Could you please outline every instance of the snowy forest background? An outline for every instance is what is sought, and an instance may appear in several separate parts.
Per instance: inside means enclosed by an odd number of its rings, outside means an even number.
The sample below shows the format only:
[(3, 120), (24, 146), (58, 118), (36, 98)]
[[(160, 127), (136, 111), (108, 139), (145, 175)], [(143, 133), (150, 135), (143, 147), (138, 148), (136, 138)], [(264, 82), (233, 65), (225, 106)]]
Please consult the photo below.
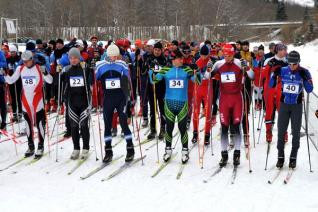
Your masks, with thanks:
[[(266, 35), (274, 29), (260, 30), (247, 30), (236, 24), (275, 21), (297, 21), (308, 20), (304, 29), (298, 29), (297, 33), (302, 35), (310, 30), (315, 31), (318, 18), (318, 0), (312, 0), (316, 6), (309, 8), (288, 2), (275, 0), (89, 0), (91, 1), (80, 0), (0, 0), (0, 16), (19, 19), (20, 35), (29, 37), (40, 36), (47, 39), (54, 37), (61, 37), (68, 38), (74, 36), (87, 38), (92, 34), (96, 34), (105, 39), (120, 37), (143, 38), (158, 37), (166, 39), (203, 39), (207, 36), (217, 40), (245, 38), (257, 34), (262, 34)], [(296, 29), (285, 27), (284, 32), (290, 40), (290, 32)], [(215, 27), (219, 24), (226, 24), (226, 27)], [(294, 34), (293, 39), (299, 35)]]

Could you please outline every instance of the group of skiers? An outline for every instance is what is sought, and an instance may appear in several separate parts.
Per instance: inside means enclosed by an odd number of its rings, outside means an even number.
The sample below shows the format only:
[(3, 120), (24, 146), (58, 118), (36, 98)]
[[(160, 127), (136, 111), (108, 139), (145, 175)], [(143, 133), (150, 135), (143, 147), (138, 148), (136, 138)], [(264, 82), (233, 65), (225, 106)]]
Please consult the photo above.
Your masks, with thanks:
[[(104, 164), (113, 160), (112, 140), (117, 134), (118, 118), (126, 143), (127, 153), (125, 161), (130, 163), (134, 158), (135, 152), (130, 124), (139, 130), (133, 119), (136, 113), (142, 118), (141, 128), (149, 128), (148, 141), (156, 139), (165, 140), (166, 146), (163, 158), (166, 163), (171, 159), (173, 150), (172, 146), (174, 125), (177, 120), (182, 146), (182, 163), (186, 164), (189, 159), (188, 131), (192, 120), (193, 132), (191, 140), (194, 146), (200, 142), (200, 131), (199, 127), (200, 115), (205, 117), (203, 144), (207, 146), (211, 144), (212, 128), (217, 123), (216, 118), (219, 111), (221, 130), (221, 156), (220, 167), (224, 167), (228, 162), (228, 153), (230, 148), (234, 148), (233, 159), (234, 166), (240, 165), (241, 145), (243, 140), (245, 148), (250, 148), (250, 129), (249, 116), (252, 104), (259, 113), (264, 109), (266, 128), (266, 142), (272, 143), (272, 132), (275, 122), (275, 111), (278, 111), (278, 139), (277, 143), (278, 155), (277, 167), (282, 168), (285, 160), (284, 146), (288, 139), (287, 130), (290, 118), (292, 129), (292, 147), (289, 163), (289, 168), (295, 168), (299, 145), (303, 106), (304, 90), (309, 93), (313, 90), (312, 78), (308, 70), (300, 66), (300, 54), (295, 51), (287, 52), (287, 46), (282, 43), (269, 45), (270, 52), (265, 54), (263, 44), (250, 51), (250, 45), (248, 41), (232, 43), (213, 43), (208, 40), (202, 43), (179, 41), (169, 42), (151, 39), (146, 41), (136, 40), (133, 46), (128, 39), (109, 40), (106, 46), (93, 35), (90, 39), (91, 45), (84, 41), (75, 38), (65, 45), (63, 39), (51, 40), (47, 44), (39, 40), (26, 42), (26, 51), (20, 55), (15, 45), (3, 43), (0, 53), (0, 90), (1, 130), (6, 131), (7, 102), (11, 104), (12, 112), (11, 122), (19, 122), (23, 115), (27, 127), (28, 149), (24, 157), (34, 156), (40, 158), (44, 152), (44, 141), (48, 114), (52, 112), (65, 115), (66, 137), (72, 137), (74, 148), (70, 159), (87, 159), (89, 155), (91, 118), (92, 113), (99, 113), (101, 107), (103, 112), (105, 153)], [(35, 136), (33, 125), (37, 126), (38, 146), (36, 153), (34, 144)], [(83, 141), (82, 154), (80, 150), (80, 137)], [(134, 111), (138, 101), (140, 111)]]

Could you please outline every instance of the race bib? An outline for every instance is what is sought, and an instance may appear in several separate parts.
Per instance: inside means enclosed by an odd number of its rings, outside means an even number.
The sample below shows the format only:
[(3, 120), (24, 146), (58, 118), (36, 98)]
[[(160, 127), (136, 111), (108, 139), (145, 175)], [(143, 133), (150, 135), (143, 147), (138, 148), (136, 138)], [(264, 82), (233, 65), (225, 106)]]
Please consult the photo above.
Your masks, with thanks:
[(37, 83), (36, 78), (35, 76), (26, 76), (22, 77), (23, 86), (26, 87), (35, 87)]
[(169, 80), (169, 88), (177, 89), (184, 88), (184, 80), (172, 79), (174, 80)]
[(283, 87), (283, 91), (284, 93), (297, 94), (299, 93), (299, 85), (297, 84), (284, 84)]
[(121, 88), (120, 81), (120, 79), (118, 78), (115, 78), (111, 79), (106, 79), (106, 89), (116, 89)]
[(84, 86), (84, 81), (83, 77), (79, 76), (72, 76), (74, 77), (70, 77), (70, 87), (80, 87)]
[(224, 83), (229, 83), (236, 82), (236, 77), (234, 72), (225, 72), (221, 74), (221, 82)]
[(160, 72), (160, 71), (162, 67), (158, 65), (155, 65), (154, 68), (154, 72)]

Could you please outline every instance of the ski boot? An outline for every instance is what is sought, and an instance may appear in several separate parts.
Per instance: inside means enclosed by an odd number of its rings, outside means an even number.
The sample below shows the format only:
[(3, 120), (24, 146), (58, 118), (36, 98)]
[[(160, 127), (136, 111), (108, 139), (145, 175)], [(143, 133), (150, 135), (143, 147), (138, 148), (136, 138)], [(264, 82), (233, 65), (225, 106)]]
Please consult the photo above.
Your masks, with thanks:
[(284, 157), (278, 157), (278, 160), (276, 164), (276, 167), (280, 169), (283, 167), (284, 163)]
[(80, 154), (80, 150), (76, 150), (74, 149), (71, 155), (70, 159), (73, 160), (77, 160), (78, 159)]
[(81, 158), (82, 160), (86, 160), (89, 156), (89, 150), (87, 149), (83, 149), (82, 151)]
[(127, 152), (125, 160), (125, 162), (129, 162), (133, 161), (135, 153), (134, 148), (132, 143), (131, 145), (127, 145)]
[(195, 144), (198, 142), (198, 134), (195, 130), (193, 133), (192, 143)]
[(166, 147), (165, 149), (165, 153), (163, 157), (163, 159), (166, 163), (167, 162), (171, 159), (172, 154), (172, 150), (171, 147)]
[(117, 128), (112, 128), (111, 133), (112, 137), (116, 137), (117, 135)]
[(0, 128), (1, 130), (5, 130), (6, 128), (6, 123), (1, 123)]
[(34, 151), (34, 146), (29, 146), (28, 150), (26, 151), (24, 155), (26, 157), (24, 158), (31, 157), (33, 154), (34, 156), (35, 149)]
[(148, 140), (152, 140), (156, 138), (156, 131), (152, 130), (151, 131), (150, 133), (147, 137)]
[(236, 166), (240, 165), (240, 150), (234, 150), (233, 159), (233, 165)]
[(225, 167), (227, 165), (228, 159), (228, 152), (226, 151), (222, 151), (221, 153), (221, 157), (222, 157), (219, 163), (220, 168), (221, 167)]
[(289, 164), (289, 168), (294, 169), (296, 168), (296, 161), (297, 159), (293, 157), (290, 157)]
[(35, 154), (35, 159), (39, 159), (43, 156), (44, 152), (44, 148), (45, 147), (42, 146), (38, 147), (38, 148)]
[(103, 163), (110, 163), (112, 160), (113, 156), (113, 152), (111, 147), (109, 148), (105, 147), (105, 155), (103, 161)]
[(186, 164), (188, 162), (189, 158), (189, 149), (187, 148), (182, 148), (182, 160), (181, 158), (182, 164)]
[(210, 145), (210, 134), (208, 133), (206, 133), (204, 139), (204, 145), (206, 146)]

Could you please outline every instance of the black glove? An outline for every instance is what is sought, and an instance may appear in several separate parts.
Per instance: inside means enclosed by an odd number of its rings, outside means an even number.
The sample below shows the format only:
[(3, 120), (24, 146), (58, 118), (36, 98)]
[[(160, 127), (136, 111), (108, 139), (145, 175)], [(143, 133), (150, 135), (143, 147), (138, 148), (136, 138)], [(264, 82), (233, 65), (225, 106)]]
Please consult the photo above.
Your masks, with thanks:
[(243, 59), (240, 59), (241, 63), (241, 66), (244, 68), (248, 67), (247, 66), (247, 61)]
[(318, 110), (316, 110), (315, 114), (318, 119)]

